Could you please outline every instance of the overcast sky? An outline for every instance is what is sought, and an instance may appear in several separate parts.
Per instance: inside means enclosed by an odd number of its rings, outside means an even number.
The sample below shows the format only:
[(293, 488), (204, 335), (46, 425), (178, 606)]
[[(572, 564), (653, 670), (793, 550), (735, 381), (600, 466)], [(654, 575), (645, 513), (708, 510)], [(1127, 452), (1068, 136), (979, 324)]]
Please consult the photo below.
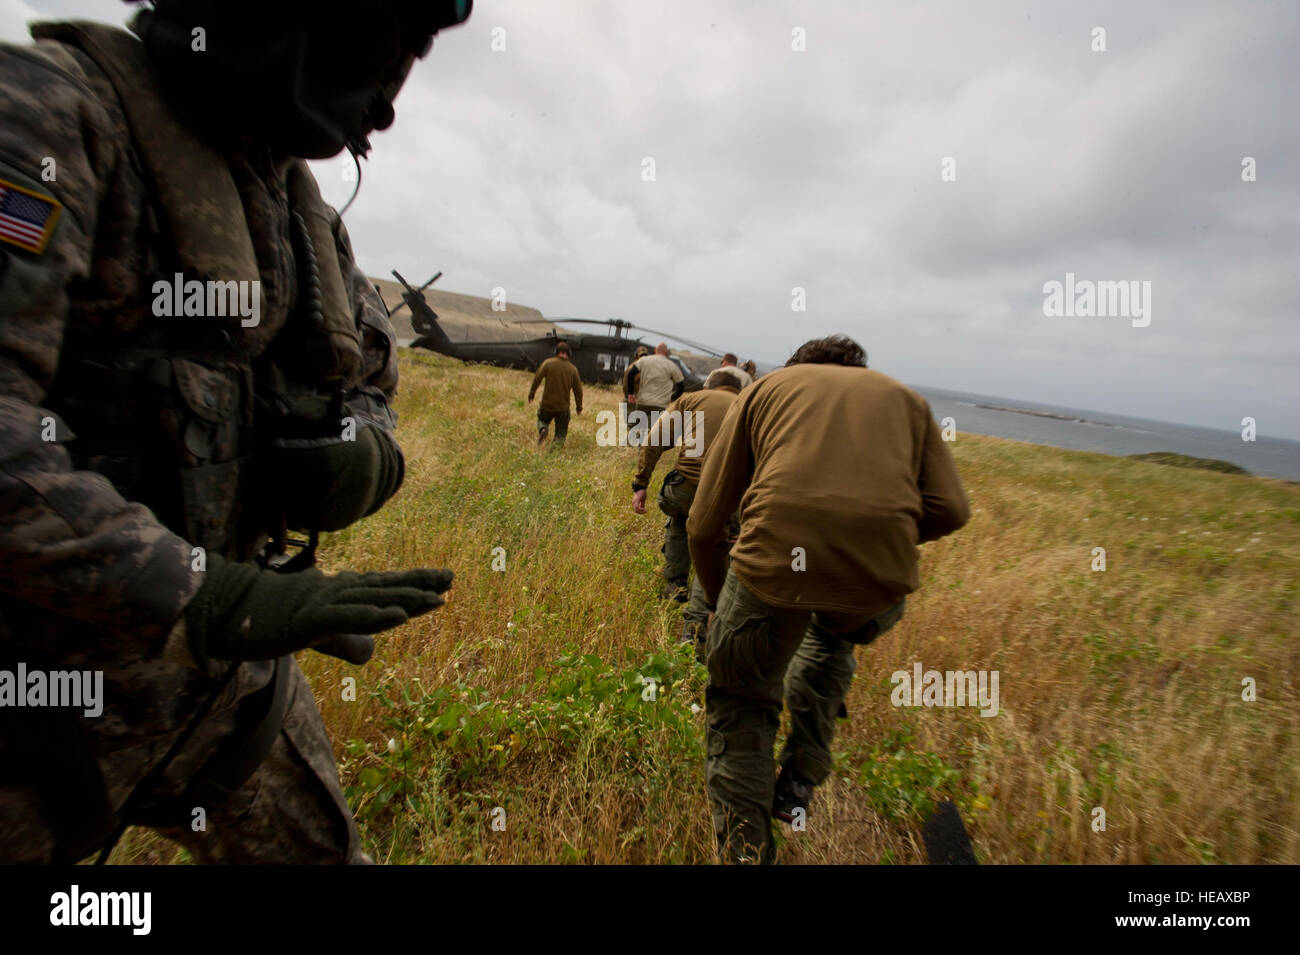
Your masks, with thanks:
[[(398, 98), (396, 126), (375, 136), (360, 196), (346, 217), (359, 261), (375, 277), (396, 269), (419, 281), (442, 269), (439, 287), (481, 296), (503, 286), (509, 299), (552, 316), (620, 317), (777, 364), (807, 338), (843, 330), (869, 349), (872, 366), (906, 382), (1238, 430), (1243, 416), (1256, 417), (1261, 435), (1300, 438), (1300, 109), (1300, 3), (1284, 2), (944, 3), (829, 2), (480, 0), (468, 25), (441, 34)], [(1138, 328), (1126, 317), (1046, 317), (1043, 286), (1069, 272), (1081, 280), (1151, 282), (1150, 325)], [(58, 14), (121, 22), (130, 8), (110, 0), (0, 2), (2, 38), (17, 39), (24, 19)], [(341, 206), (351, 191), (342, 159), (315, 164), (327, 198)], [(1257, 181), (1242, 181), (1242, 158), (1254, 157)], [(791, 310), (795, 287), (806, 289), (806, 311)], [(941, 179), (945, 156), (955, 160), (955, 182)], [(1106, 52), (1094, 52), (1096, 27), (1104, 28)]]

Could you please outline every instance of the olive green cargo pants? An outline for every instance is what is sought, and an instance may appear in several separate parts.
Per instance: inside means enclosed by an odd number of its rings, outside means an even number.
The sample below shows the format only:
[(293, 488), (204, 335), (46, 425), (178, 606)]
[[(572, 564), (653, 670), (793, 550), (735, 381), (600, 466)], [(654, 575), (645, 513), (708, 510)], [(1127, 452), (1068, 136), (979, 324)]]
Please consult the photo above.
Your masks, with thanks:
[(668, 517), (665, 527), (663, 550), (665, 559), (664, 578), (669, 581), (690, 575), (691, 564), (686, 527), (689, 511), (695, 497), (698, 485), (684, 476), (681, 472), (674, 470), (665, 475), (658, 499), (658, 506)]
[(690, 642), (694, 645), (696, 659), (700, 663), (706, 663), (706, 646), (705, 637), (709, 614), (714, 611), (714, 607), (708, 603), (705, 591), (697, 575), (691, 581), (687, 606), (683, 613), (682, 642)]
[(853, 646), (868, 643), (902, 619), (905, 600), (876, 616), (816, 612), (769, 606), (748, 590), (729, 567), (707, 638), (707, 747), (706, 780), (721, 861), (732, 863), (770, 863), (776, 861), (770, 818), (776, 791), (773, 753), (783, 700), (791, 712), (791, 730), (780, 758), (780, 765), (819, 785), (831, 772), (831, 745), (837, 717), (856, 670)]

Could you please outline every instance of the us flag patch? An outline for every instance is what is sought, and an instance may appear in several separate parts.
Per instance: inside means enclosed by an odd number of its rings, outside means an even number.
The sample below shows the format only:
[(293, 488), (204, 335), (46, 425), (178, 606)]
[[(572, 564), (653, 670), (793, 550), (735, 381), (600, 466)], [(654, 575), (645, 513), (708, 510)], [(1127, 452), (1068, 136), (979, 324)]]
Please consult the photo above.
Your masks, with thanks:
[(41, 195), (0, 178), (0, 240), (38, 254), (43, 253), (60, 216), (61, 204), (53, 198)]

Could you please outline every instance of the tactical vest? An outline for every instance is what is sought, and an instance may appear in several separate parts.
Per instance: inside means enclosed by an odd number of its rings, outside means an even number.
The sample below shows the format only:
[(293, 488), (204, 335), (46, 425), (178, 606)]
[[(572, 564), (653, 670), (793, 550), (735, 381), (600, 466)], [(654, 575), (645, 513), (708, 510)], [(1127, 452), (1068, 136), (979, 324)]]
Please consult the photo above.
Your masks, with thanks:
[[(259, 493), (276, 476), (257, 472), (257, 448), (269, 438), (336, 431), (343, 394), (357, 382), (362, 363), (361, 340), (349, 299), (330, 213), (305, 162), (293, 160), (285, 179), (298, 284), (297, 302), (271, 348), (255, 357), (243, 346), (239, 318), (159, 316), (151, 312), (140, 335), (108, 341), (82, 341), (70, 326), (46, 405), (62, 417), (75, 437), (67, 446), (76, 467), (103, 473), (125, 497), (149, 506), (164, 524), (195, 545), (235, 560), (250, 557), (276, 519)], [(261, 277), (242, 202), (226, 159), (184, 126), (164, 97), (159, 79), (140, 40), (120, 29), (87, 22), (34, 24), (31, 35), (77, 47), (100, 67), (116, 91), (159, 218), (157, 225), (167, 249), (158, 276), (148, 276), (147, 292), (157, 278), (239, 283)]]

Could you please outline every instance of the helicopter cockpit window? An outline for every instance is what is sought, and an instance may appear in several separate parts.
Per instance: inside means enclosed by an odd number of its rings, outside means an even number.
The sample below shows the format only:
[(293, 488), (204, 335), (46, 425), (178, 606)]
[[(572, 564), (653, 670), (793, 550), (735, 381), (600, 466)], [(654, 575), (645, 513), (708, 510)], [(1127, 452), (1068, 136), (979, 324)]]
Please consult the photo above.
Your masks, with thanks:
[(611, 355), (608, 353), (597, 353), (597, 363), (600, 369), (607, 371), (611, 369)]
[(620, 372), (624, 371), (627, 367), (629, 363), (628, 355), (623, 354), (615, 356), (614, 370)]

